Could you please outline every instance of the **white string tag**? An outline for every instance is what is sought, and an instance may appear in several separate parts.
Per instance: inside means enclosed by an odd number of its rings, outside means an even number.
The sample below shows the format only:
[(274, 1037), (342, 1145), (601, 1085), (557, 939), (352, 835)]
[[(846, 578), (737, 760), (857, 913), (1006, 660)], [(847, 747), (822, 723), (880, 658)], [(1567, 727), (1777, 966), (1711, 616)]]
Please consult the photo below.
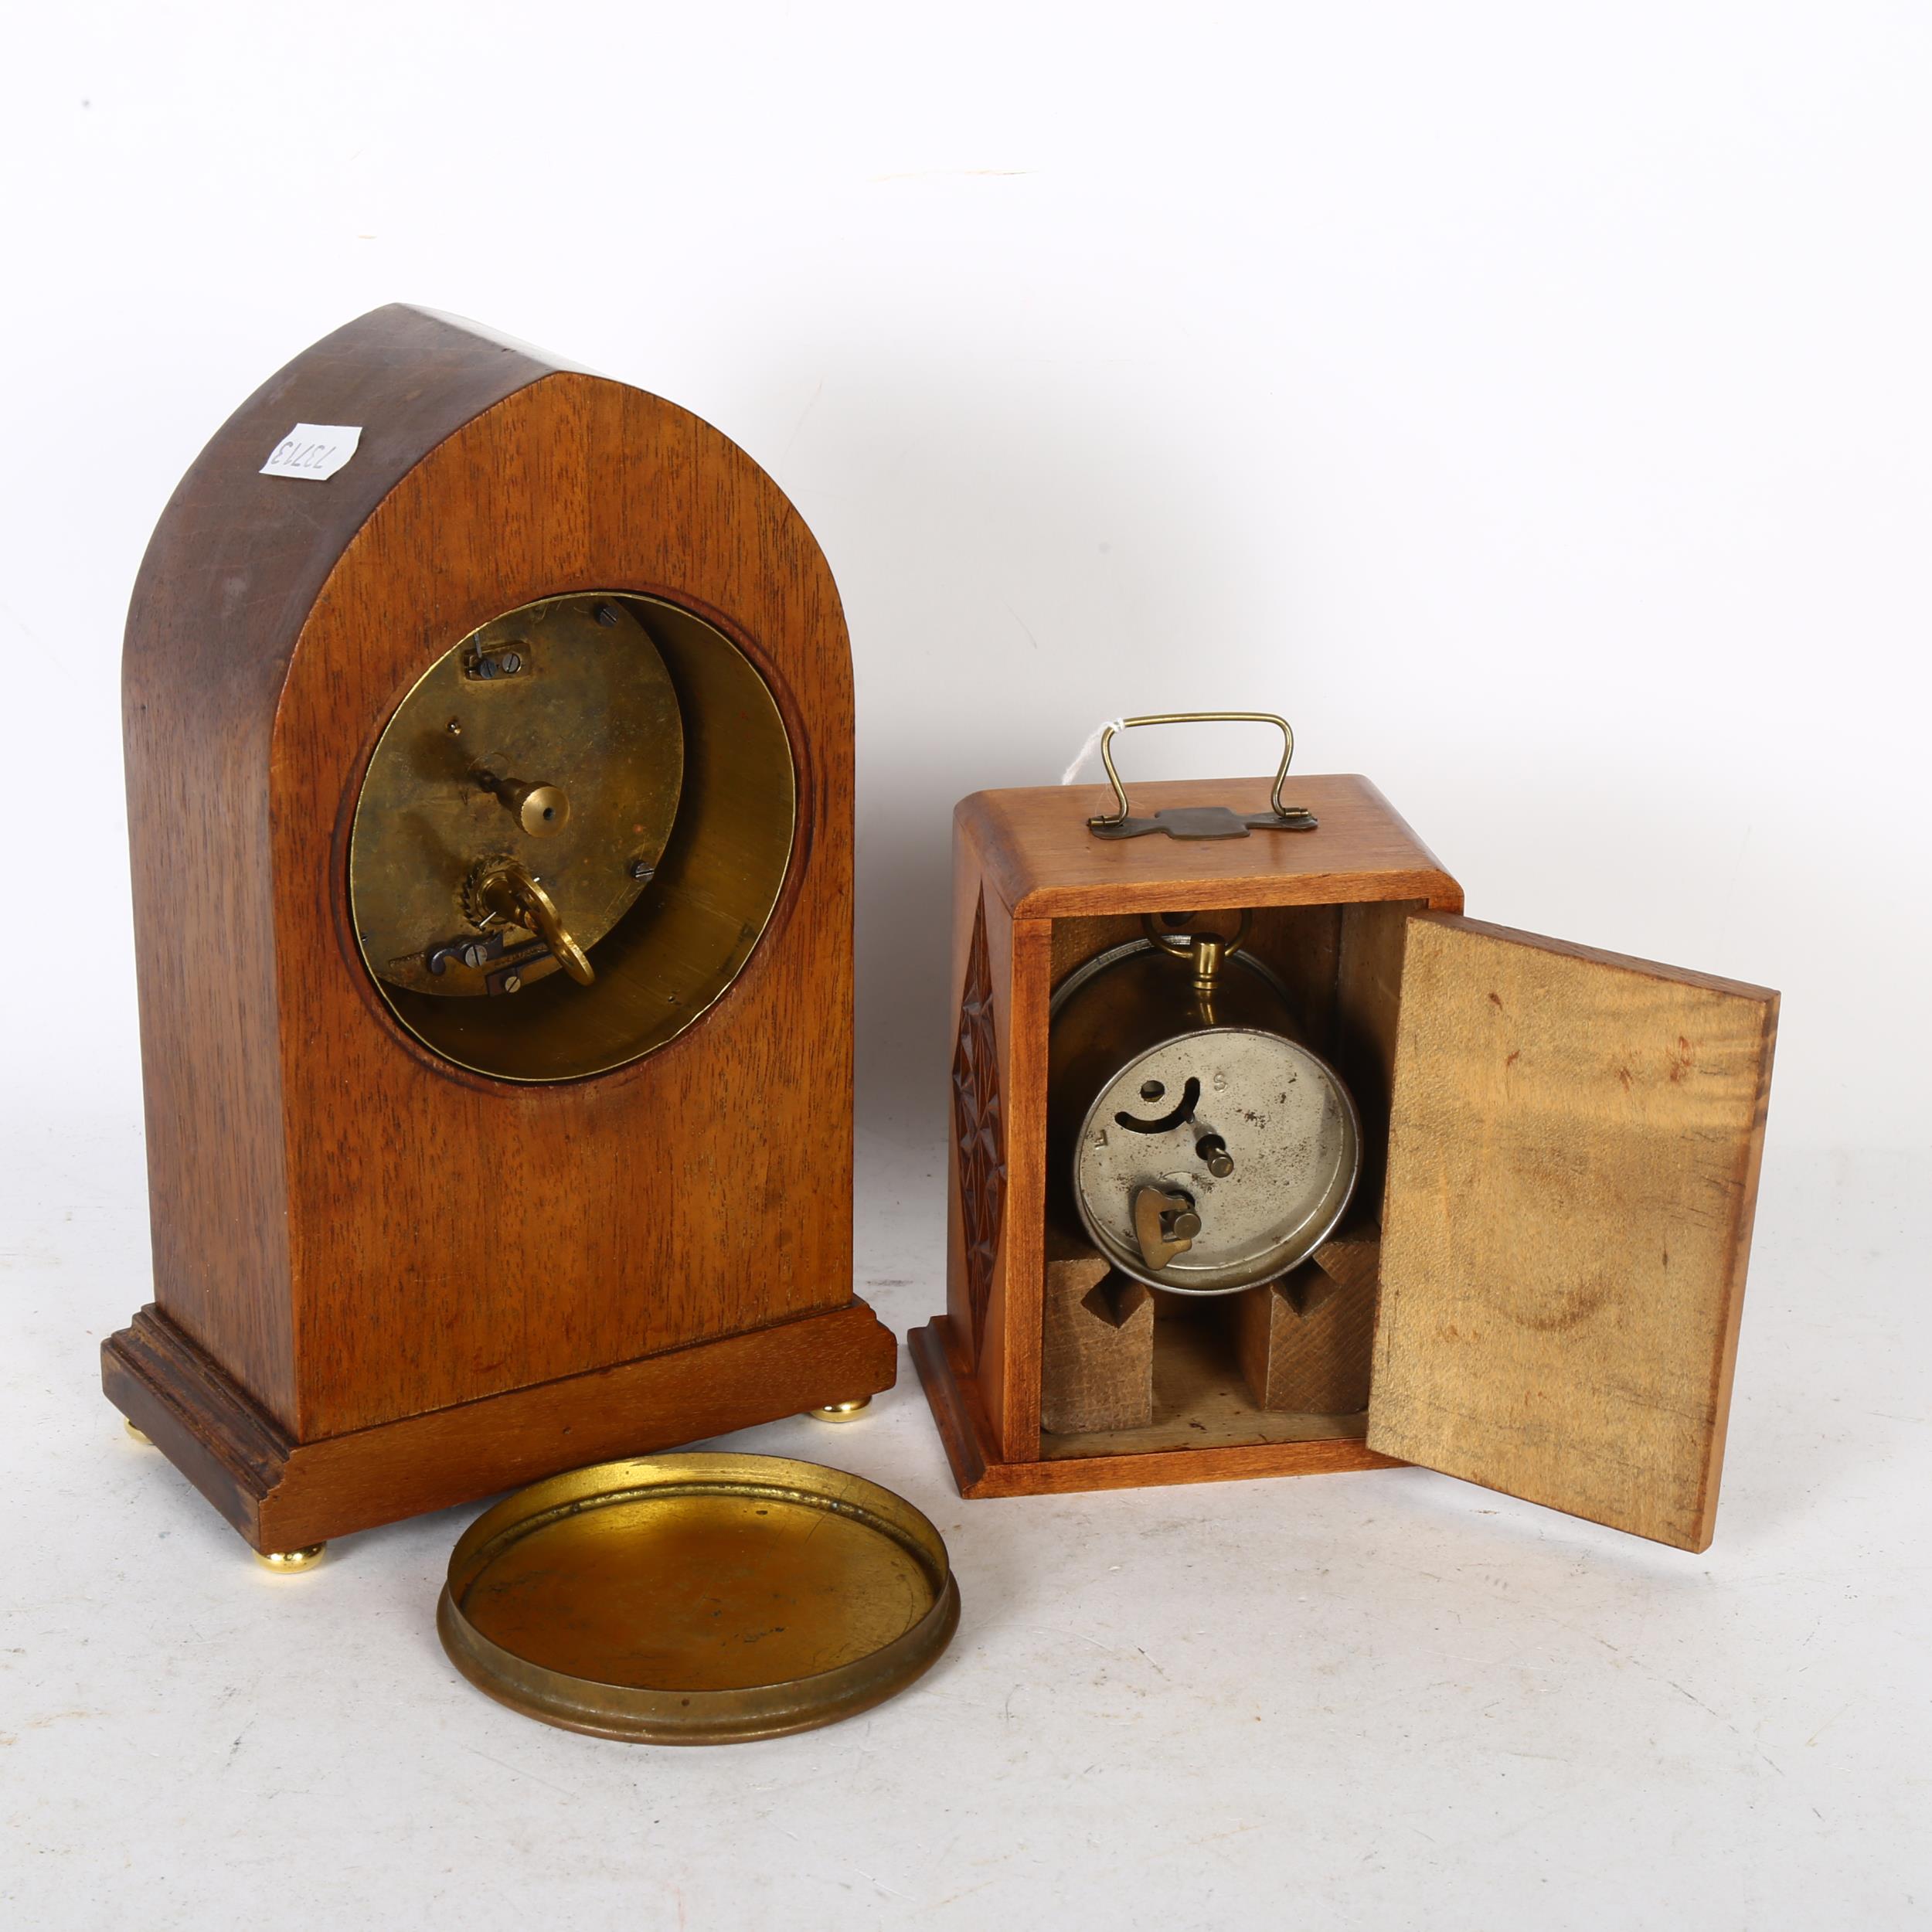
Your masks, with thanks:
[(1060, 777), (1060, 785), (1070, 785), (1073, 783), (1083, 765), (1098, 751), (1104, 735), (1110, 730), (1118, 731), (1124, 726), (1123, 718), (1103, 720), (1093, 729)]

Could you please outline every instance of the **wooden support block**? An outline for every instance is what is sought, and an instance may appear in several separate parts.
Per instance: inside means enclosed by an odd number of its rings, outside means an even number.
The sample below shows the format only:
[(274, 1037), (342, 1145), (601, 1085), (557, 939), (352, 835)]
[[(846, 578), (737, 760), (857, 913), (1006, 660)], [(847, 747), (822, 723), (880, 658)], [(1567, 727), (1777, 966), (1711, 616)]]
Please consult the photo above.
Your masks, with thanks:
[(1143, 1427), (1152, 1421), (1154, 1291), (1115, 1271), (1097, 1250), (1056, 1234), (1049, 1235), (1046, 1269), (1042, 1371), (1042, 1427), (1049, 1433), (1066, 1434)]
[(1379, 1285), (1381, 1236), (1379, 1226), (1371, 1220), (1332, 1236), (1315, 1248), (1313, 1258), (1328, 1277), (1345, 1287), (1362, 1290), (1372, 1296)]
[(1257, 1406), (1267, 1411), (1328, 1415), (1356, 1413), (1367, 1408), (1376, 1299), (1372, 1286), (1345, 1286), (1311, 1261), (1287, 1279), (1243, 1292), (1233, 1298), (1238, 1346), (1243, 1375)]

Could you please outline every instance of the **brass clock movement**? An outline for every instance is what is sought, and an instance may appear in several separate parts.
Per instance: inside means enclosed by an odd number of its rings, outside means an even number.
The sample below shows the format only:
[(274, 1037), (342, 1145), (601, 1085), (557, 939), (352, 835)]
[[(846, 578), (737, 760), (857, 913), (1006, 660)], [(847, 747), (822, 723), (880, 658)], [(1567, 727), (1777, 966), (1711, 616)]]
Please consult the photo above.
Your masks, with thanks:
[[(355, 807), (349, 841), (349, 917), (362, 957), (397, 1020), (425, 1046), (457, 1064), (502, 1079), (532, 1082), (604, 1073), (662, 1046), (702, 1015), (742, 968), (774, 913), (791, 859), (797, 814), (797, 774), (777, 705), (756, 671), (723, 634), (663, 601), (606, 593), (548, 598), (497, 617), (447, 651), (410, 690), (377, 740)], [(686, 779), (679, 681), (695, 705), (726, 707), (740, 728)], [(666, 855), (681, 812), (691, 834)]]
[(744, 453), (685, 410), (447, 317), (395, 306), (350, 323), (272, 376), (219, 431), (176, 491), (149, 546), (128, 617), (123, 682), (155, 1264), (154, 1302), (104, 1346), (107, 1393), (262, 1553), (291, 1560), (336, 1534), (791, 1412), (857, 1405), (893, 1379), (892, 1339), (851, 1291), (852, 698), (849, 652), (835, 587), (798, 514)]

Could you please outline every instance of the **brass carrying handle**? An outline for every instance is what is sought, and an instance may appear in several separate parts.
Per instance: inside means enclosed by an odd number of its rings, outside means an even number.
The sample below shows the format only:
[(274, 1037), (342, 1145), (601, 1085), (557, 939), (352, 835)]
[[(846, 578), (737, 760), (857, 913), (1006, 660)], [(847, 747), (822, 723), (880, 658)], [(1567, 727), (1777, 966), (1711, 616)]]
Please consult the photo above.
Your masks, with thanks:
[(508, 922), (535, 932), (566, 973), (580, 985), (591, 985), (596, 975), (584, 951), (565, 927), (556, 903), (544, 887), (520, 865), (512, 861), (487, 873), (476, 889), (485, 906)]
[(1111, 740), (1117, 731), (1145, 726), (1221, 722), (1252, 723), (1273, 725), (1283, 733), (1284, 750), (1271, 790), (1270, 808), (1278, 818), (1299, 816), (1301, 808), (1284, 806), (1281, 794), (1294, 753), (1294, 735), (1287, 720), (1274, 714), (1230, 712), (1202, 712), (1189, 713), (1149, 714), (1114, 720), (1103, 729), (1100, 747), (1100, 757), (1115, 797), (1117, 809), (1114, 815), (1094, 817), (1087, 821), (1090, 828), (1124, 824), (1130, 815), (1128, 795), (1114, 763), (1111, 750)]

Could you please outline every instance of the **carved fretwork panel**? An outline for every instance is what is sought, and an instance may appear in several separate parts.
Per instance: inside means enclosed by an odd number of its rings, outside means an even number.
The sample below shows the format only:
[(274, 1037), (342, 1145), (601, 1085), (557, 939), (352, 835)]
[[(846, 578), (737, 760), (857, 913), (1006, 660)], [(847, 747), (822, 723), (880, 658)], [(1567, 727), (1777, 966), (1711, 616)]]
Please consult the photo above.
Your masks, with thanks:
[(959, 1026), (952, 1070), (954, 1129), (966, 1267), (972, 1318), (971, 1350), (976, 1361), (983, 1346), (988, 1303), (1000, 1233), (1005, 1187), (1005, 1151), (992, 981), (983, 895), (978, 906), (962, 994)]

